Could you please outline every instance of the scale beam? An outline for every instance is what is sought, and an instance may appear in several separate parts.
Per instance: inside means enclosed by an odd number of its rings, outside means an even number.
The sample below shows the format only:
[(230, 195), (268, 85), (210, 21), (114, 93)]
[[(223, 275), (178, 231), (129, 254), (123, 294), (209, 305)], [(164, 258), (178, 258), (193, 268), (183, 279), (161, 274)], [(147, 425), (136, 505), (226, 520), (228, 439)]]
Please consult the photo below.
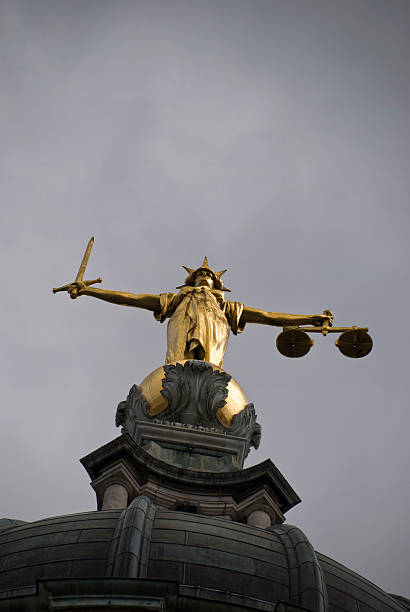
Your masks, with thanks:
[[(284, 326), (282, 331), (277, 338), (276, 345), (280, 353), (285, 356), (291, 358), (301, 357), (307, 354), (315, 343), (306, 332), (313, 333), (321, 333), (324, 337), (329, 333), (340, 333), (339, 338), (335, 340), (335, 345), (340, 351), (344, 355), (351, 358), (360, 358), (365, 356), (372, 350), (373, 342), (368, 332), (368, 327), (361, 327), (355, 326), (347, 327), (333, 326), (328, 322), (322, 326)], [(330, 310), (323, 313), (331, 315)]]
[(314, 333), (323, 333), (324, 330), (327, 333), (339, 333), (347, 331), (354, 330), (368, 332), (368, 327), (358, 327), (354, 326), (348, 327), (331, 327), (323, 328), (322, 326), (318, 327), (292, 326), (287, 326), (283, 327), (284, 330), (297, 329), (301, 330), (305, 332)]

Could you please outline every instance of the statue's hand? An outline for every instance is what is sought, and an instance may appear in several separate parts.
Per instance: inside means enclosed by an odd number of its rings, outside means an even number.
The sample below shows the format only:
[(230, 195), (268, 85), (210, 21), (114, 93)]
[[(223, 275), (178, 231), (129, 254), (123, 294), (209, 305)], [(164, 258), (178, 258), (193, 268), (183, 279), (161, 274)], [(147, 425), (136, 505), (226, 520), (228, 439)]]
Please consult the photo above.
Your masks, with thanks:
[(80, 295), (81, 295), (83, 291), (86, 287), (86, 284), (82, 281), (76, 281), (69, 285), (69, 286), (67, 290), (70, 295), (71, 299), (75, 299)]
[(328, 322), (328, 326), (332, 326), (333, 322), (333, 316), (331, 312), (330, 311), (326, 311), (325, 310), (326, 314), (322, 314), (312, 315), (312, 324), (315, 326), (322, 326)]

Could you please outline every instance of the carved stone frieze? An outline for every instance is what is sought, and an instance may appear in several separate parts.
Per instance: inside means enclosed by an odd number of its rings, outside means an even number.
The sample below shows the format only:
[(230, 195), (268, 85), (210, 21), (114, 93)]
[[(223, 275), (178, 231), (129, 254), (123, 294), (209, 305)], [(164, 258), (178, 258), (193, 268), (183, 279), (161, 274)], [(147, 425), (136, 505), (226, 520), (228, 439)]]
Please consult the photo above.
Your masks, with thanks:
[(168, 400), (168, 406), (161, 414), (162, 418), (171, 421), (176, 421), (194, 425), (212, 427), (222, 431), (223, 427), (216, 415), (217, 411), (225, 405), (228, 392), (227, 386), (232, 376), (223, 371), (214, 370), (211, 364), (196, 359), (182, 364), (164, 366), (165, 377), (162, 382), (162, 389), (161, 394)]
[(248, 452), (250, 447), (258, 448), (261, 440), (261, 426), (256, 420), (257, 416), (254, 407), (254, 403), (248, 403), (243, 411), (233, 417), (232, 425), (229, 429), (230, 435), (237, 435), (247, 437), (248, 441), (249, 441)]
[(121, 401), (118, 405), (116, 413), (115, 422), (117, 427), (122, 426), (121, 432), (123, 433), (127, 432), (133, 435), (135, 428), (135, 420), (146, 420), (150, 421), (153, 417), (149, 414), (149, 405), (140, 388), (140, 387), (134, 384), (131, 388), (125, 401)]

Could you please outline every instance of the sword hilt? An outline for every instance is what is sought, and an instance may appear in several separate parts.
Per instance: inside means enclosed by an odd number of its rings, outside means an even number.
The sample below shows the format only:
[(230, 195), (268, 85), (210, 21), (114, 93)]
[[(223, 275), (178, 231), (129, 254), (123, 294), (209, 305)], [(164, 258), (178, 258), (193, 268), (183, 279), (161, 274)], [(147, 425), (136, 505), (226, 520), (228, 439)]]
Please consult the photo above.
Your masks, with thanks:
[[(54, 294), (58, 292), (64, 291), (68, 291), (70, 287), (71, 287), (75, 284), (74, 282), (65, 285), (58, 288), (53, 288), (52, 290)], [(100, 277), (94, 280), (82, 281), (86, 286), (90, 286), (94, 284), (100, 283), (102, 282), (102, 278)], [(74, 292), (76, 293), (75, 297), (77, 297), (78, 293), (78, 289)]]

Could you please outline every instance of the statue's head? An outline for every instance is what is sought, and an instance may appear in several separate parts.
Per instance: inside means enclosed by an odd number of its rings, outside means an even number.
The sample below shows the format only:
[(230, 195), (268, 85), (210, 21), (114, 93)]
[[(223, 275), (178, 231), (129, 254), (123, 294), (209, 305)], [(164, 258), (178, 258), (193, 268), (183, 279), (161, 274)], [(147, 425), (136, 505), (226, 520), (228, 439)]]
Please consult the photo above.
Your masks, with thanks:
[(193, 279), (194, 285), (195, 287), (202, 286), (206, 286), (212, 289), (215, 285), (214, 277), (211, 272), (203, 269), (197, 270)]
[(209, 267), (207, 257), (205, 257), (203, 263), (199, 268), (193, 269), (183, 266), (188, 273), (184, 285), (177, 287), (178, 288), (186, 286), (198, 287), (199, 286), (204, 286), (222, 291), (231, 291), (224, 286), (221, 277), (227, 270), (224, 270), (217, 272), (213, 270)]

